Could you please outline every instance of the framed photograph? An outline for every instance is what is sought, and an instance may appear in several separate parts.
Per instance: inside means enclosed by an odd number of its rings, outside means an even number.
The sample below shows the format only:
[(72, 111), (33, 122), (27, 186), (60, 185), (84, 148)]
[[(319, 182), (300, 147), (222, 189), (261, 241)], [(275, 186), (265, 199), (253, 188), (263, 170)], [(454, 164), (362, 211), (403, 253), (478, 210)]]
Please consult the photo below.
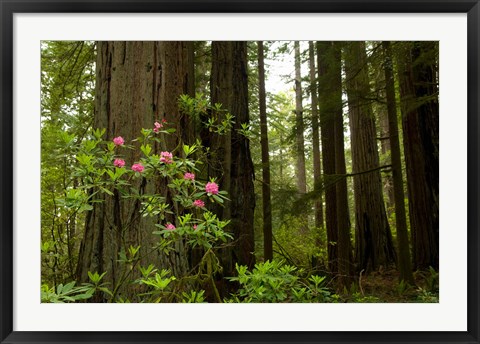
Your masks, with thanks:
[(422, 343), (479, 343), (479, 225), (478, 221), (479, 169), (479, 0), (467, 1), (162, 1), (29, 1), (1, 0), (1, 170), (0, 189), (0, 343), (213, 343), (346, 343), (369, 342)]

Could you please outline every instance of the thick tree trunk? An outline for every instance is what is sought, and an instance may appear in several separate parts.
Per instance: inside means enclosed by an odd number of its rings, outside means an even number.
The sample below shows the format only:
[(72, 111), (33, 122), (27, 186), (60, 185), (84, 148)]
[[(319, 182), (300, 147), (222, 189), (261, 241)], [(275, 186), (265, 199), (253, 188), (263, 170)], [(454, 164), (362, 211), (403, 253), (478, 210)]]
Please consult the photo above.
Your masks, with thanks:
[(296, 160), (297, 187), (299, 194), (305, 194), (307, 191), (306, 182), (304, 138), (304, 125), (303, 114), (302, 97), (301, 74), (301, 65), (300, 46), (299, 41), (294, 41), (295, 61), (295, 77), (296, 109), (295, 111), (296, 115)]
[(233, 73), (233, 100), (231, 112), (235, 117), (235, 123), (232, 132), (232, 150), (231, 183), (230, 196), (232, 200), (231, 205), (231, 224), (235, 238), (238, 242), (234, 251), (234, 261), (239, 264), (246, 265), (251, 269), (255, 265), (254, 246), (254, 219), (255, 199), (254, 186), (253, 182), (254, 178), (254, 171), (253, 162), (250, 154), (249, 139), (239, 132), (243, 124), (249, 124), (248, 93), (247, 52), (247, 42), (237, 41), (232, 43)]
[[(382, 185), (380, 173), (378, 169), (372, 172), (354, 175), (354, 183), (356, 231), (355, 252), (359, 270), (376, 270), (381, 266), (385, 267), (395, 261), (395, 253), (390, 230), (386, 215), (382, 189)], [(368, 99), (370, 95), (370, 91), (365, 44), (361, 42), (350, 42), (346, 47), (345, 62), (346, 80), (350, 120), (353, 173), (368, 171), (379, 167), (379, 158), (376, 137), (375, 119), (373, 113), (371, 104)]]
[[(178, 115), (177, 100), (180, 94), (186, 93), (189, 77), (186, 45), (182, 42), (98, 42), (95, 112), (95, 128), (106, 128), (106, 139), (110, 140), (117, 136), (122, 136), (128, 142), (138, 137), (142, 128), (152, 128), (155, 121), (164, 118), (178, 130), (174, 135), (163, 137), (162, 145), (153, 147), (157, 153), (161, 150), (173, 150), (181, 140), (184, 132), (188, 127), (186, 119)], [(133, 297), (132, 292), (123, 287), (119, 288), (128, 273), (128, 267), (118, 262), (120, 251), (127, 250), (129, 246), (141, 246), (139, 264), (147, 265), (153, 263), (158, 268), (169, 268), (177, 276), (184, 276), (189, 266), (181, 242), (176, 243), (178, 252), (168, 257), (151, 249), (159, 238), (153, 235), (155, 219), (141, 216), (139, 200), (123, 199), (116, 191), (113, 197), (102, 193), (96, 198), (101, 203), (94, 203), (94, 209), (86, 215), (84, 239), (81, 244), (77, 269), (77, 279), (82, 282), (88, 281), (87, 272), (108, 272), (103, 281), (110, 283), (110, 287), (115, 289), (125, 297)], [(158, 193), (166, 195), (165, 185), (157, 184), (143, 178), (135, 186), (140, 193)], [(123, 149), (125, 160), (130, 165), (138, 161), (140, 157), (140, 149), (131, 150)]]
[(382, 42), (384, 57), (384, 68), (386, 87), (386, 95), (387, 103), (390, 144), (391, 150), (392, 169), (393, 179), (395, 212), (397, 236), (398, 256), (398, 269), (400, 273), (400, 280), (413, 285), (414, 281), (411, 267), (410, 252), (405, 206), (401, 159), (400, 145), (399, 140), (398, 121), (396, 107), (395, 90), (393, 74), (393, 63), (390, 42)]
[(439, 120), (436, 58), (438, 50), (438, 42), (416, 42), (402, 44), (398, 58), (398, 64), (402, 105), (402, 118), (408, 190), (414, 269), (424, 269), (430, 266), (438, 269), (439, 265), (439, 142)]
[[(233, 101), (233, 61), (232, 59), (233, 47), (231, 42), (214, 41), (212, 44), (212, 66), (210, 82), (210, 94), (212, 104), (220, 103), (223, 109), (231, 112)], [(231, 132), (221, 135), (214, 133), (208, 132), (210, 153), (208, 164), (208, 178), (216, 177), (221, 189), (230, 192), (231, 186), (232, 144), (232, 136)], [(231, 216), (231, 202), (226, 200), (224, 206), (215, 206), (215, 212), (220, 218), (229, 219)], [(220, 114), (219, 122), (225, 119), (224, 115), (228, 112)]]
[(259, 108), (260, 118), (261, 140), (262, 168), (262, 196), (263, 218), (264, 251), (264, 260), (273, 260), (272, 228), (271, 192), (270, 173), (269, 150), (266, 105), (265, 77), (264, 56), (264, 49), (262, 41), (258, 41), (258, 62), (259, 84)]
[(336, 109), (333, 100), (331, 73), (330, 67), (333, 59), (331, 42), (317, 42), (318, 66), (318, 96), (320, 112), (320, 122), (324, 179), (325, 193), (325, 215), (327, 234), (327, 245), (329, 269), (333, 274), (338, 274), (338, 224), (337, 211), (336, 188), (333, 176), (336, 172), (335, 159), (335, 113)]
[[(164, 118), (177, 130), (175, 134), (162, 137), (162, 143), (154, 147), (155, 152), (162, 150), (174, 150), (181, 141), (184, 131), (188, 130), (189, 122), (179, 114), (177, 103), (179, 96), (187, 92), (189, 83), (188, 64), (194, 62), (188, 60), (186, 43), (182, 42), (98, 42), (96, 80), (95, 121), (94, 126), (98, 128), (106, 128), (106, 139), (110, 140), (117, 136), (123, 136), (128, 143), (139, 136), (142, 128), (152, 128), (155, 121)], [(94, 203), (94, 209), (86, 215), (84, 237), (80, 249), (77, 270), (77, 277), (80, 282), (88, 281), (87, 272), (107, 272), (103, 281), (110, 283), (110, 287), (114, 288), (120, 284), (128, 267), (118, 262), (120, 250), (127, 250), (130, 245), (135, 246), (141, 245), (139, 264), (147, 266), (152, 263), (158, 268), (170, 268), (175, 276), (183, 276), (188, 269), (187, 256), (179, 253), (166, 256), (151, 249), (159, 238), (152, 236), (156, 219), (140, 216), (141, 205), (139, 200), (131, 199), (124, 200), (116, 191), (113, 197), (101, 193), (96, 199), (101, 203)], [(159, 193), (169, 197), (164, 183), (154, 184), (145, 178), (135, 184), (140, 194), (149, 193)], [(129, 166), (138, 161), (141, 155), (138, 147), (134, 150), (119, 148)], [(123, 287), (118, 290), (125, 297), (133, 297), (132, 292)], [(182, 242), (177, 242), (178, 252), (184, 252)]]
[(211, 150), (214, 155), (213, 160), (221, 160), (209, 175), (219, 178), (222, 188), (229, 193), (228, 197), (231, 201), (225, 202), (225, 207), (219, 211), (221, 218), (225, 220), (230, 219), (231, 223), (229, 227), (234, 236), (235, 244), (233, 248), (224, 250), (222, 261), (225, 275), (230, 276), (234, 273), (235, 263), (254, 267), (254, 231), (253, 224), (255, 201), (253, 181), (254, 176), (253, 163), (251, 158), (248, 138), (239, 132), (243, 124), (249, 124), (248, 99), (247, 56), (247, 42), (230, 42), (212, 42), (212, 58), (211, 97), (213, 103), (219, 103), (234, 116), (234, 126), (228, 135), (221, 136), (214, 134), (210, 134)]
[(310, 76), (311, 96), (312, 118), (312, 138), (313, 160), (314, 186), (314, 190), (316, 197), (314, 205), (315, 207), (315, 227), (320, 228), (324, 228), (323, 206), (321, 182), (321, 170), (320, 147), (319, 129), (318, 106), (317, 83), (315, 63), (315, 49), (314, 44), (311, 40), (309, 43), (309, 56)]

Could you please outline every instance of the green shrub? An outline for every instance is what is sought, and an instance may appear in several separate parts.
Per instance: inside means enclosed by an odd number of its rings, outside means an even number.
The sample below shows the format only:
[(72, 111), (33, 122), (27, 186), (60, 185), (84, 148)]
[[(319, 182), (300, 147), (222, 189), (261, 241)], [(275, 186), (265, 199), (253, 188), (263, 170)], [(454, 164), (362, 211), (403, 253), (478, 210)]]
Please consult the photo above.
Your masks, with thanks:
[(236, 265), (238, 277), (230, 277), (229, 280), (236, 281), (240, 284), (240, 288), (237, 293), (232, 295), (226, 302), (275, 303), (298, 302), (329, 302), (331, 294), (324, 285), (325, 277), (312, 275), (306, 279), (302, 278), (302, 271), (293, 266), (285, 264), (282, 260), (274, 260), (256, 264), (253, 270), (249, 272), (248, 267)]

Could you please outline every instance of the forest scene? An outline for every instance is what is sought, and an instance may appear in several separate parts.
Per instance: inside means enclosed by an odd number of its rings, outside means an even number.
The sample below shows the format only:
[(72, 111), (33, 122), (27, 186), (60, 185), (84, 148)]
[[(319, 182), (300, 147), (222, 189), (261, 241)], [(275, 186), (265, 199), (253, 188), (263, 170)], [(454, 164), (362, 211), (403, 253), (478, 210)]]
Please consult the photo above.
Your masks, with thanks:
[(429, 41), (41, 41), (41, 302), (48, 303), (439, 303), (439, 43)]

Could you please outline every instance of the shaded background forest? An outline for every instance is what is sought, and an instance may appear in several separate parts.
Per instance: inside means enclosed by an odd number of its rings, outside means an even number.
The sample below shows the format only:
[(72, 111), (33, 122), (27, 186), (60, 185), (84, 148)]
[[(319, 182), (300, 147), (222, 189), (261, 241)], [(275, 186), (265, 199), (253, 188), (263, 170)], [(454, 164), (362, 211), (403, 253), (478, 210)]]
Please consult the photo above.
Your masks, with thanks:
[[(44, 41), (42, 51), (42, 302), (204, 302), (438, 302), (439, 257), (439, 175), (438, 42), (82, 42)], [(171, 170), (158, 179), (156, 174), (131, 174), (131, 163), (172, 151), (173, 159), (196, 160), (195, 182), (215, 182), (227, 195), (199, 195), (206, 204), (200, 212), (215, 214), (218, 220), (210, 233), (228, 240), (206, 245), (193, 230), (185, 230), (181, 217), (193, 212), (188, 205), (195, 199), (179, 199), (182, 183), (176, 189), (171, 186), (181, 169)], [(122, 151), (111, 143), (110, 160), (100, 155), (97, 148), (120, 136), (131, 145)], [(136, 140), (146, 128), (155, 138), (146, 154), (147, 141)], [(174, 224), (181, 235), (169, 237), (165, 222)], [(131, 194), (127, 197), (115, 182), (127, 182)], [(113, 157), (127, 160), (126, 167), (113, 166)], [(155, 202), (166, 207), (155, 211), (146, 208)], [(195, 147), (191, 154), (182, 146)], [(151, 132), (162, 125), (162, 133)]]

